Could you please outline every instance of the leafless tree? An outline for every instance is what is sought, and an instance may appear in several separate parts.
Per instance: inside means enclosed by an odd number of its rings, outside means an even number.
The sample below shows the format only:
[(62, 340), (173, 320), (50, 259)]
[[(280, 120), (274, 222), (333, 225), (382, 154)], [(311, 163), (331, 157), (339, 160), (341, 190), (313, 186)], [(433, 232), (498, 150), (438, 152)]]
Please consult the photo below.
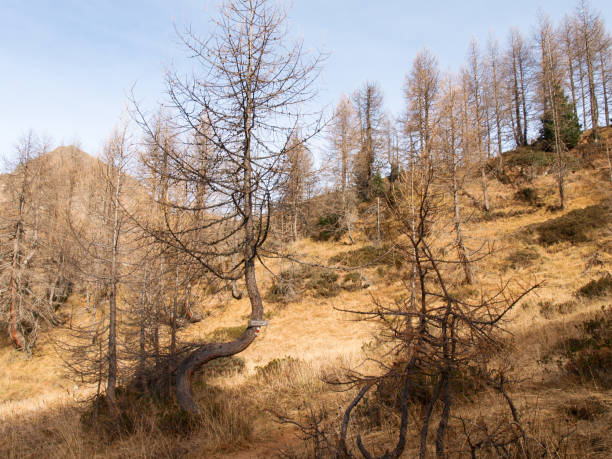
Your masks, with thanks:
[(601, 24), (600, 20), (594, 12), (589, 7), (587, 0), (580, 0), (575, 13), (576, 36), (579, 53), (582, 58), (584, 63), (583, 72), (585, 71), (588, 88), (591, 128), (596, 130), (598, 126), (599, 112), (596, 91), (596, 70), (597, 62), (596, 58), (597, 46)]
[(438, 59), (426, 49), (420, 51), (415, 58), (410, 73), (406, 76), (404, 90), (407, 107), (404, 122), (405, 134), (409, 135), (412, 133), (416, 134), (415, 148), (422, 160), (427, 164), (431, 151), (431, 144), (432, 130), (435, 120), (434, 106), (438, 96), (439, 86), (439, 80)]
[(382, 135), (384, 118), (382, 93), (378, 85), (372, 82), (368, 82), (353, 94), (353, 99), (359, 127), (359, 148), (354, 158), (354, 175), (358, 196), (364, 201), (369, 201), (373, 196), (374, 176), (377, 157), (382, 147)]
[(306, 145), (299, 140), (300, 136), (297, 130), (290, 140), (281, 168), (283, 171), (284, 178), (279, 187), (280, 195), (281, 212), (289, 217), (291, 237), (293, 241), (297, 241), (299, 237), (300, 222), (305, 220), (302, 210), (303, 205), (314, 185), (313, 180), (313, 159), (312, 154)]
[(7, 175), (3, 188), (2, 255), (2, 281), (3, 287), (0, 291), (0, 299), (2, 306), (2, 323), (7, 323), (9, 336), (13, 344), (17, 349), (30, 352), (36, 341), (41, 324), (55, 321), (53, 304), (48, 304), (45, 292), (47, 286), (40, 277), (44, 268), (43, 244), (40, 237), (44, 208), (44, 175), (49, 172), (39, 159), (49, 150), (32, 131), (22, 138), (17, 147), (17, 162), (13, 171)]
[(486, 135), (485, 128), (485, 121), (488, 117), (486, 111), (486, 104), (484, 100), (483, 70), (477, 42), (473, 39), (470, 45), (468, 55), (468, 65), (467, 72), (468, 78), (465, 79), (468, 83), (464, 90), (467, 91), (473, 119), (473, 124), (476, 151), (478, 156), (478, 168), (480, 172), (483, 197), (483, 207), (486, 212), (490, 211), (490, 206), (488, 194), (488, 189), (486, 177), (486, 159), (484, 153), (483, 139)]
[(118, 326), (120, 309), (118, 305), (119, 285), (125, 281), (130, 268), (130, 260), (135, 263), (137, 257), (135, 247), (131, 242), (133, 236), (128, 217), (130, 212), (126, 211), (127, 195), (136, 202), (137, 185), (135, 180), (127, 174), (134, 147), (126, 123), (113, 133), (104, 147), (102, 160), (95, 163), (94, 174), (89, 183), (89, 199), (83, 199), (66, 209), (65, 216), (70, 227), (70, 238), (79, 249), (79, 261), (72, 266), (79, 281), (87, 286), (87, 309), (91, 315), (91, 324), (80, 322), (66, 324), (74, 341), (62, 341), (57, 343), (65, 362), (75, 378), (90, 382), (97, 382), (99, 389), (104, 383), (107, 404), (112, 409), (116, 409), (116, 389), (119, 379), (119, 360), (118, 351), (119, 331)]
[(353, 222), (355, 218), (356, 204), (355, 188), (351, 174), (351, 166), (354, 162), (354, 157), (359, 144), (358, 139), (358, 124), (355, 111), (351, 102), (344, 94), (340, 99), (336, 107), (333, 118), (328, 127), (330, 145), (331, 145), (328, 171), (331, 175), (331, 180), (336, 191), (340, 193), (340, 206), (332, 211), (338, 213), (340, 222), (338, 230), (347, 232), (350, 242), (354, 244), (353, 233)]
[(464, 241), (459, 197), (463, 179), (460, 175), (460, 170), (463, 163), (460, 130), (461, 121), (459, 108), (460, 98), (459, 91), (451, 77), (447, 76), (445, 80), (441, 97), (440, 122), (438, 128), (438, 133), (442, 160), (449, 174), (450, 190), (453, 197), (453, 211), (458, 257), (464, 271), (466, 284), (474, 284), (474, 277)]
[(564, 96), (562, 90), (563, 76), (560, 50), (557, 44), (557, 37), (548, 18), (541, 17), (537, 41), (540, 49), (541, 56), (540, 87), (543, 113), (550, 112), (552, 116), (554, 143), (554, 149), (557, 156), (557, 177), (561, 210), (565, 207), (565, 152), (567, 148), (563, 141), (560, 130), (562, 123), (560, 109), (561, 100)]
[(503, 139), (502, 128), (505, 119), (503, 101), (503, 83), (498, 44), (496, 38), (490, 37), (488, 42), (487, 51), (487, 61), (489, 85), (491, 89), (493, 102), (493, 110), (494, 122), (496, 130), (495, 137), (497, 145), (498, 165), (498, 170), (503, 171)]
[[(431, 387), (416, 422), (419, 457), (426, 458), (430, 425), (437, 419), (438, 423), (435, 435), (435, 448), (437, 457), (446, 457), (446, 439), (455, 397), (454, 380), (469, 369), (473, 369), (487, 380), (490, 372), (486, 365), (490, 355), (499, 350), (498, 333), (501, 329), (501, 320), (531, 288), (526, 289), (515, 295), (507, 295), (505, 289), (475, 300), (464, 298), (452, 292), (452, 283), (449, 279), (449, 271), (456, 262), (441, 255), (440, 247), (435, 245), (441, 197), (434, 179), (434, 169), (430, 167), (404, 176), (394, 189), (395, 197), (388, 201), (400, 234), (406, 238), (406, 244), (398, 243), (396, 247), (406, 264), (414, 266), (414, 283), (405, 283), (408, 295), (394, 304), (376, 300), (371, 311), (352, 311), (365, 319), (380, 321), (383, 325), (381, 354), (388, 358), (375, 358), (382, 371), (377, 375), (366, 375), (351, 371), (346, 380), (333, 381), (354, 386), (358, 393), (347, 408), (341, 425), (338, 457), (354, 457), (347, 439), (353, 410), (373, 388), (382, 386), (397, 398), (400, 419), (395, 446), (378, 457), (385, 458), (399, 458), (404, 452), (409, 435), (410, 413), (409, 406), (418, 396), (415, 392), (420, 381), (431, 381)], [(374, 457), (359, 433), (356, 437), (357, 449), (365, 459)], [(519, 436), (513, 435), (513, 439), (520, 443)]]
[(515, 143), (518, 146), (526, 146), (528, 142), (529, 102), (531, 58), (531, 51), (528, 43), (517, 29), (512, 29), (509, 38), (509, 47), (506, 58), (506, 87), (510, 109), (509, 113), (512, 121)]
[[(291, 140), (299, 124), (302, 134), (301, 143), (318, 128), (300, 108), (314, 97), (313, 83), (318, 74), (319, 56), (307, 56), (300, 41), (289, 47), (285, 21), (287, 13), (277, 4), (260, 0), (235, 0), (222, 3), (212, 36), (202, 39), (190, 28), (180, 35), (200, 71), (190, 78), (182, 78), (174, 73), (167, 73), (168, 101), (165, 105), (169, 121), (168, 133), (175, 141), (167, 144), (144, 113), (136, 106), (136, 116), (144, 131), (147, 142), (162, 151), (169, 180), (174, 188), (186, 190), (179, 199), (173, 196), (157, 201), (163, 208), (163, 228), (150, 231), (156, 240), (186, 254), (200, 265), (202, 274), (207, 273), (228, 281), (243, 278), (251, 305), (250, 320), (244, 332), (234, 341), (222, 343), (194, 343), (195, 349), (178, 364), (176, 372), (176, 395), (181, 408), (191, 413), (198, 413), (198, 408), (191, 391), (191, 375), (210, 360), (235, 354), (247, 348), (256, 337), (263, 320), (263, 304), (255, 274), (255, 262), (261, 255), (268, 234), (272, 197), (282, 178), (282, 164), (291, 147)], [(159, 167), (151, 163), (147, 167)]]
[(575, 84), (577, 61), (577, 51), (575, 45), (575, 39), (574, 26), (570, 17), (567, 14), (564, 18), (560, 28), (559, 34), (561, 39), (561, 43), (563, 51), (564, 63), (566, 67), (566, 71), (571, 97), (574, 109), (574, 114), (578, 117), (577, 107), (576, 82)]

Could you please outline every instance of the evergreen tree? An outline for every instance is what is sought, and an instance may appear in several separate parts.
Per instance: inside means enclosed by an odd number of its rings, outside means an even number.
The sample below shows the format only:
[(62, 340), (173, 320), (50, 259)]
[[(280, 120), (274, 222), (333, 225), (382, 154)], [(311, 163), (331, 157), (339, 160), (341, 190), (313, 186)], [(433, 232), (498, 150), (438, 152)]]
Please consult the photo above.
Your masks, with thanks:
[[(574, 106), (560, 88), (558, 88), (555, 95), (559, 112), (559, 116), (560, 124), (559, 128), (560, 138), (566, 148), (570, 149), (577, 145), (581, 131), (581, 126), (575, 111)], [(554, 132), (554, 119), (549, 103), (548, 108), (545, 110), (541, 119), (542, 126), (540, 130), (540, 135), (539, 139), (546, 151), (553, 151), (555, 143)]]

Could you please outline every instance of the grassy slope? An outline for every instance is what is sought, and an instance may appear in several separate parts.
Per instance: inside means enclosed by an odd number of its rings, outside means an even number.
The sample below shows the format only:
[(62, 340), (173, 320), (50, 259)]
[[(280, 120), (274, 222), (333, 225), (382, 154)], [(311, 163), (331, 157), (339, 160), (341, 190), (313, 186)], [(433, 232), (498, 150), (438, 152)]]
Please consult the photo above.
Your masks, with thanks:
[[(299, 448), (292, 428), (275, 424), (265, 410), (286, 411), (298, 414), (311, 403), (324, 402), (331, 411), (343, 406), (348, 395), (333, 393), (318, 377), (340, 366), (350, 366), (360, 361), (362, 345), (370, 340), (374, 331), (373, 324), (351, 321), (352, 317), (333, 308), (360, 308), (371, 303), (371, 294), (389, 300), (402, 292), (399, 283), (388, 284), (371, 270), (368, 275), (376, 281), (370, 289), (343, 293), (336, 297), (325, 299), (306, 296), (302, 301), (285, 306), (271, 305), (273, 313), (270, 325), (242, 356), (246, 362), (247, 372), (207, 382), (196, 381), (200, 405), (217, 407), (209, 426), (186, 437), (141, 431), (110, 444), (82, 431), (73, 399), (89, 394), (90, 388), (79, 387), (63, 376), (60, 359), (51, 351), (54, 332), (44, 338), (31, 359), (26, 359), (3, 341), (0, 346), (0, 409), (1, 426), (0, 449), (15, 457), (44, 454), (54, 457), (110, 456), (141, 457), (160, 455), (267, 457), (280, 447)], [(572, 299), (576, 289), (610, 269), (610, 228), (599, 229), (593, 241), (574, 246), (566, 242), (545, 248), (538, 245), (523, 229), (555, 217), (545, 206), (556, 203), (554, 177), (541, 175), (535, 183), (545, 205), (535, 209), (512, 199), (514, 189), (491, 180), (490, 191), (494, 208), (505, 215), (489, 221), (468, 222), (464, 228), (473, 247), (484, 241), (495, 241), (494, 254), (476, 267), (476, 274), (486, 288), (497, 284), (500, 277), (522, 285), (544, 280), (544, 286), (517, 308), (508, 324), (517, 341), (511, 357), (516, 373), (527, 380), (513, 388), (513, 395), (534, 429), (549, 429), (557, 422), (562, 429), (566, 415), (562, 408), (592, 397), (609, 408), (595, 420), (573, 422), (578, 436), (603, 451), (611, 446), (605, 436), (605, 427), (611, 425), (611, 392), (572, 384), (561, 379), (555, 367), (537, 362), (554, 344), (574, 332), (574, 323), (610, 301), (610, 297), (593, 300), (578, 300), (576, 309), (568, 314), (542, 315), (538, 304), (547, 301), (558, 303)], [(568, 211), (594, 204), (610, 197), (611, 186), (605, 179), (604, 162), (600, 161), (592, 168), (581, 169), (569, 176), (568, 183)], [(243, 324), (249, 309), (247, 300), (233, 300), (224, 295), (205, 299), (212, 316), (186, 329), (182, 338), (197, 340), (219, 328)], [(348, 248), (341, 244), (301, 241), (293, 249), (307, 258), (325, 261), (332, 255)], [(539, 256), (539, 260), (528, 266), (505, 270), (505, 259), (516, 250), (530, 246)], [(268, 378), (257, 375), (256, 367), (286, 356), (298, 358), (302, 362)], [(481, 408), (483, 416), (503, 407), (484, 396), (472, 412)], [(585, 265), (596, 251), (604, 264), (584, 274)], [(264, 269), (259, 269), (262, 292), (270, 286), (271, 278)], [(248, 383), (253, 391), (247, 395), (241, 389)], [(478, 187), (470, 186), (471, 195), (478, 196)], [(237, 414), (219, 416), (219, 411), (232, 411)], [(478, 220), (479, 212), (474, 210), (473, 220)], [(272, 263), (271, 268), (277, 272), (279, 266)], [(516, 211), (527, 212), (512, 216)]]

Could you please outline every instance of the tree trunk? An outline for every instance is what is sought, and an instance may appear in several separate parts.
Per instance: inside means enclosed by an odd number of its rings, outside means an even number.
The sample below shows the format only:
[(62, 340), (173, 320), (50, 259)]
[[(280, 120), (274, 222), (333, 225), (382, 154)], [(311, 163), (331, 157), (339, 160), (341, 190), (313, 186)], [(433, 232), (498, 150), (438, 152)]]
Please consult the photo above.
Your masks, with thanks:
[(515, 131), (515, 141), (518, 146), (523, 146), (524, 144), (522, 136), (522, 132), (520, 106), (520, 98), (518, 78), (518, 70), (516, 64), (516, 56), (513, 56), (513, 87), (514, 97), (515, 121), (516, 123), (514, 131)]
[[(194, 415), (199, 414), (199, 409), (193, 397), (191, 386), (191, 379), (194, 372), (208, 362), (217, 358), (234, 355), (246, 349), (254, 340), (259, 330), (258, 328), (249, 326), (236, 340), (226, 343), (213, 343), (205, 344), (182, 361), (177, 370), (176, 393), (178, 402), (183, 410)], [(263, 320), (263, 305), (257, 285), (253, 260), (247, 260), (245, 267), (245, 280), (252, 310), (251, 320)]]
[[(251, 321), (261, 321), (263, 317), (263, 304), (257, 284), (255, 269), (255, 261), (257, 242), (257, 237), (255, 233), (253, 211), (254, 206), (253, 197), (254, 183), (251, 154), (251, 136), (252, 120), (254, 116), (252, 93), (255, 78), (252, 73), (252, 54), (253, 50), (252, 33), (253, 18), (255, 13), (254, 6), (251, 6), (251, 16), (248, 39), (249, 55), (248, 53), (247, 75), (245, 80), (246, 96), (246, 107), (244, 119), (244, 139), (242, 167), (243, 171), (242, 184), (243, 201), (242, 216), (244, 224), (244, 275), (247, 292), (251, 305)], [(244, 350), (253, 342), (259, 331), (258, 327), (252, 326), (250, 321), (248, 328), (235, 340), (225, 343), (212, 343), (206, 344), (194, 351), (183, 360), (177, 369), (176, 388), (177, 399), (181, 408), (192, 415), (196, 415), (200, 412), (191, 391), (191, 379), (194, 372), (208, 362), (217, 358), (234, 355)]]
[(25, 187), (26, 179), (24, 175), (24, 179), (19, 197), (18, 218), (15, 227), (15, 237), (13, 245), (13, 250), (11, 268), (10, 291), (10, 318), (9, 331), (10, 337), (17, 349), (22, 350), (26, 350), (26, 345), (24, 337), (18, 328), (18, 312), (17, 307), (19, 291), (21, 289), (19, 280), (17, 274), (19, 270), (19, 263), (21, 247), (21, 238), (23, 234), (23, 214), (25, 203)]
[(585, 57), (587, 65), (587, 74), (590, 103), (591, 122), (593, 130), (593, 134), (595, 134), (598, 126), (598, 108), (597, 97), (595, 91), (594, 72), (592, 50), (588, 38), (588, 33), (585, 31)]
[(460, 262), (463, 268), (465, 276), (465, 282), (468, 284), (473, 284), (474, 280), (469, 259), (467, 256), (465, 247), (463, 241), (460, 213), (458, 194), (458, 189), (456, 177), (456, 163), (453, 169), (453, 189), (454, 213), (457, 248)]
[(488, 188), (486, 179), (484, 159), (481, 159), (481, 165), (480, 169), (481, 173), (481, 183), (483, 194), (483, 204), (485, 211), (489, 212), (490, 210), (490, 206), (488, 194)]
[(606, 81), (605, 63), (604, 59), (603, 52), (600, 51), (600, 56), (601, 74), (603, 94), (604, 102), (605, 124), (606, 126), (610, 126), (610, 120), (608, 102), (608, 97)]
[(119, 215), (119, 198), (121, 179), (121, 173), (117, 171), (117, 179), (113, 202), (113, 222), (111, 254), (110, 279), (109, 306), (109, 326), (108, 349), (108, 373), (106, 393), (107, 398), (107, 402), (111, 408), (115, 408), (116, 404), (116, 389), (118, 368), (117, 359), (117, 304), (116, 306), (118, 276), (117, 263), (120, 228)]
[(496, 59), (492, 56), (492, 64), (494, 92), (495, 113), (496, 135), (497, 139), (498, 157), (498, 169), (500, 173), (503, 172), (504, 163), (503, 165), (502, 144), (501, 117), (501, 111), (499, 97), (499, 84), (497, 74), (497, 70)]
[(610, 156), (609, 147), (609, 146), (606, 142), (606, 150), (608, 165), (610, 178), (610, 182), (612, 182), (612, 164)]
[(526, 147), (528, 140), (528, 127), (526, 94), (525, 73), (523, 56), (521, 54), (521, 58), (519, 62), (520, 79), (521, 95), (522, 104), (523, 124), (522, 145)]
[(146, 338), (145, 334), (146, 328), (146, 315), (147, 303), (146, 290), (148, 285), (147, 280), (147, 270), (145, 265), (143, 276), (143, 280), (141, 288), (140, 303), (139, 332), (139, 345), (138, 368), (138, 372), (137, 379), (142, 389), (144, 390), (146, 386), (145, 367), (146, 369)]
[(579, 78), (581, 94), (582, 108), (583, 130), (587, 130), (586, 113), (586, 100), (584, 84), (584, 69), (581, 60), (579, 63)]

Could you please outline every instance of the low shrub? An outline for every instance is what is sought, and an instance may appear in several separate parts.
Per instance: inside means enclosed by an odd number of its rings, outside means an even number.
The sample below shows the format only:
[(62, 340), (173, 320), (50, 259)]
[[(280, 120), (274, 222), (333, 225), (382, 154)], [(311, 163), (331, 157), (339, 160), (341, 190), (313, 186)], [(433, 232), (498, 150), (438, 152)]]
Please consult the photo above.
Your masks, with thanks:
[(369, 284), (361, 274), (356, 272), (352, 272), (344, 275), (340, 281), (340, 276), (335, 270), (301, 265), (292, 269), (284, 271), (279, 274), (270, 288), (266, 293), (265, 297), (269, 302), (286, 303), (294, 301), (299, 301), (306, 290), (310, 290), (314, 296), (321, 297), (332, 297), (338, 295), (342, 289), (353, 291), (369, 286)]
[(555, 311), (554, 306), (554, 305), (551, 301), (547, 300), (545, 301), (540, 301), (538, 304), (539, 309), (539, 313), (543, 316), (548, 319), (551, 318)]
[(612, 293), (612, 276), (608, 273), (596, 280), (592, 280), (577, 290), (576, 295), (580, 297), (591, 298), (595, 298), (605, 296)]
[(532, 167), (537, 169), (545, 167), (549, 167), (555, 164), (556, 159), (553, 153), (528, 147), (520, 147), (515, 150), (506, 152), (504, 154), (504, 168), (519, 168)]
[(340, 228), (340, 215), (336, 214), (331, 214), (329, 215), (320, 216), (316, 226), (318, 231), (312, 237), (313, 240), (318, 241), (328, 241), (331, 239), (338, 240), (342, 236), (343, 232)]
[(300, 365), (301, 365), (301, 361), (298, 359), (290, 356), (286, 356), (281, 358), (276, 358), (270, 361), (266, 365), (254, 367), (257, 375), (257, 376), (265, 381), (276, 378), (277, 377), (284, 372), (288, 371), (292, 371)]
[(571, 300), (566, 302), (560, 303), (554, 303), (550, 300), (546, 300), (538, 303), (539, 311), (541, 315), (547, 319), (549, 319), (558, 314), (563, 315), (568, 314), (574, 311), (577, 307), (577, 303)]
[(593, 229), (601, 227), (610, 222), (610, 210), (608, 205), (599, 204), (580, 209), (573, 210), (562, 216), (555, 218), (534, 226), (533, 228), (538, 235), (538, 242), (543, 245), (546, 246), (561, 242), (568, 242), (575, 244), (585, 242), (589, 240), (589, 234)]
[(335, 255), (329, 259), (329, 264), (339, 264), (350, 267), (354, 267), (372, 265), (394, 265), (398, 267), (401, 265), (401, 260), (395, 256), (391, 247), (387, 246), (378, 247), (370, 246), (365, 246), (351, 250)]
[(337, 283), (339, 276), (334, 270), (320, 270), (306, 283), (305, 288), (312, 291), (315, 296), (327, 298), (337, 296), (341, 290), (341, 286)]
[(600, 400), (594, 397), (588, 397), (584, 398), (580, 398), (571, 400), (566, 403), (563, 408), (563, 412), (577, 420), (584, 420), (591, 421), (606, 412), (607, 408), (605, 404)]
[(206, 364), (203, 371), (206, 376), (214, 377), (215, 376), (224, 376), (243, 372), (246, 366), (243, 358), (235, 356), (228, 356), (215, 359)]
[(557, 362), (564, 373), (581, 381), (593, 381), (606, 388), (612, 388), (612, 308), (603, 306), (601, 312), (577, 325), (578, 336), (567, 339), (562, 342), (553, 349), (552, 353), (559, 356)]
[(354, 291), (359, 290), (363, 288), (367, 288), (369, 286), (369, 282), (358, 272), (354, 271), (344, 275), (341, 287), (348, 291)]
[(152, 430), (157, 429), (165, 434), (178, 435), (187, 435), (199, 426), (201, 420), (182, 410), (172, 398), (155, 396), (138, 392), (129, 391), (119, 386), (117, 393), (117, 409), (113, 411), (109, 408), (104, 395), (99, 395), (94, 398), (81, 415), (80, 421), (84, 431), (96, 435), (104, 442), (110, 443), (143, 430)]
[(506, 267), (513, 269), (525, 268), (531, 265), (536, 261), (540, 259), (540, 256), (536, 249), (532, 247), (528, 247), (519, 249), (510, 254), (506, 259), (507, 263)]
[[(470, 366), (461, 371), (455, 371), (451, 378), (451, 391), (455, 397), (470, 399), (486, 387), (486, 378), (481, 369)], [(400, 408), (402, 389), (405, 379), (402, 369), (405, 368), (405, 363), (396, 363), (393, 366), (398, 376), (384, 379), (379, 383), (374, 393), (374, 397), (376, 402), (388, 407)], [(410, 402), (413, 404), (423, 406), (430, 402), (437, 382), (436, 378), (422, 372), (410, 374)]]
[(577, 309), (578, 305), (577, 301), (570, 300), (556, 305), (556, 309), (559, 314), (564, 315), (569, 314), (573, 312)]
[(315, 275), (317, 268), (306, 265), (295, 265), (290, 268), (280, 272), (265, 295), (265, 299), (271, 302), (280, 303), (289, 303), (295, 301), (299, 301), (302, 295), (305, 280)]
[(221, 327), (216, 329), (211, 333), (207, 337), (207, 339), (213, 342), (231, 341), (239, 337), (246, 329), (245, 325), (238, 325), (231, 327)]
[(536, 189), (531, 187), (526, 187), (522, 188), (515, 192), (514, 197), (515, 201), (523, 202), (535, 206), (542, 206)]

